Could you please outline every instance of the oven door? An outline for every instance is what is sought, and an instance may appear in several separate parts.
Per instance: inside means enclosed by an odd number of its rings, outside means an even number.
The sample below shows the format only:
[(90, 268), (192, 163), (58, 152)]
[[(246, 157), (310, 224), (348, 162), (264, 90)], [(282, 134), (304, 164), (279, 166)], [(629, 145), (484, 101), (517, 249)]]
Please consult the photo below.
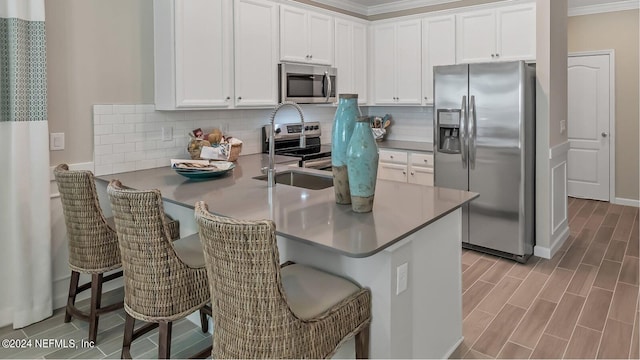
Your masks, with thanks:
[(310, 160), (301, 160), (300, 163), (300, 167), (315, 169), (320, 170), (324, 170), (331, 171), (332, 167), (331, 162), (331, 157), (327, 157), (329, 158), (322, 158)]
[(298, 103), (331, 103), (336, 101), (336, 81), (337, 69), (324, 66), (316, 66), (296, 64), (285, 64), (279, 64), (280, 80), (280, 101), (292, 101)]

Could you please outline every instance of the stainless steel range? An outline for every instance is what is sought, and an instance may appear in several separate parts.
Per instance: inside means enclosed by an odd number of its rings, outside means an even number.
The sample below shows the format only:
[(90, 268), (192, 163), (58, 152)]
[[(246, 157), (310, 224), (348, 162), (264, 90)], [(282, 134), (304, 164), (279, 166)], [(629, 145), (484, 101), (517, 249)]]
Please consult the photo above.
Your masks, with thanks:
[[(319, 122), (307, 122), (299, 123), (275, 124), (275, 153), (278, 155), (285, 155), (299, 158), (299, 166), (309, 168), (324, 170), (331, 170), (331, 145), (321, 145), (321, 131)], [(269, 138), (268, 134), (271, 129), (271, 125), (265, 125), (262, 129), (262, 153), (269, 153)], [(300, 135), (303, 125), (306, 137), (306, 148), (300, 148)]]

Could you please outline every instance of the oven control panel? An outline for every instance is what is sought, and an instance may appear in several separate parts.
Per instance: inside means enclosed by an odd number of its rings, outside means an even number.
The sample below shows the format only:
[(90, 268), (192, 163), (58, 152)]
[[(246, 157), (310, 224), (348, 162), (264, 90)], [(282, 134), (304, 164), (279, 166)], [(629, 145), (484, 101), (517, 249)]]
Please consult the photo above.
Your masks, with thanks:
[[(305, 137), (319, 137), (321, 134), (320, 122), (306, 122), (304, 123), (297, 123), (275, 124), (275, 138), (278, 139), (295, 138), (299, 137), (302, 132), (304, 127)], [(270, 124), (263, 127), (267, 135), (271, 128)]]

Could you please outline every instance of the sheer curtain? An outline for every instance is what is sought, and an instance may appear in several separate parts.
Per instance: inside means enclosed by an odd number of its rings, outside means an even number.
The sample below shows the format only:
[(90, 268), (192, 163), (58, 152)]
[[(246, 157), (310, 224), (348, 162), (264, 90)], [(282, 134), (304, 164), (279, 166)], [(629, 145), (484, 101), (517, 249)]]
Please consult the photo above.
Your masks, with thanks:
[(0, 326), (12, 324), (14, 328), (20, 328), (41, 320), (52, 315), (51, 234), (50, 221), (48, 128), (47, 115), (46, 39), (45, 35), (44, 0), (0, 0), (0, 247)]

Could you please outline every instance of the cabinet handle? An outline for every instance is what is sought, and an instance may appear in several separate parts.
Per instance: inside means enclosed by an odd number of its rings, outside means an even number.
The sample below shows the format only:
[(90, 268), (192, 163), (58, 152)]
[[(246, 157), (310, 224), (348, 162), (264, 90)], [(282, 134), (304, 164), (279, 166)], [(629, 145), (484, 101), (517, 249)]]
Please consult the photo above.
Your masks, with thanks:
[(414, 176), (415, 175), (414, 172), (411, 172), (411, 175)]
[(228, 101), (230, 100), (230, 98), (228, 95), (225, 100)]
[(238, 97), (237, 99), (239, 102), (242, 98), (243, 97)]
[(428, 101), (428, 97), (423, 97), (425, 98), (423, 99)]
[(428, 160), (426, 159), (422, 160), (426, 163), (428, 163)]
[(390, 155), (390, 159), (393, 159), (395, 157), (392, 155)]
[(312, 59), (314, 57), (311, 55), (309, 55), (309, 58)]
[(495, 58), (495, 54), (491, 54), (491, 57), (494, 58)]
[(401, 172), (404, 174), (402, 175), (406, 175), (406, 171)]
[(496, 58), (497, 58), (501, 55), (497, 53), (495, 54)]

